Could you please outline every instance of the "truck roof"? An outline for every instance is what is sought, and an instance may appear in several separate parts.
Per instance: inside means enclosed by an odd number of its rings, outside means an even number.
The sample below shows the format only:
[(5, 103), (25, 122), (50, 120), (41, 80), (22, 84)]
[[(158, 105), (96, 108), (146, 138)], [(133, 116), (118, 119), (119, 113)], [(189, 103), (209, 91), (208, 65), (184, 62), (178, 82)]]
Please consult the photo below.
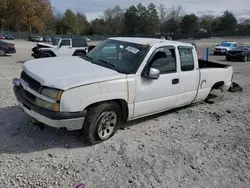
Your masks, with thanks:
[(121, 41), (134, 43), (139, 44), (146, 45), (150, 44), (148, 45), (154, 45), (163, 44), (161, 43), (168, 45), (179, 45), (192, 46), (191, 44), (187, 43), (181, 42), (170, 40), (160, 39), (154, 38), (150, 38), (134, 37), (112, 37), (108, 39), (118, 40)]

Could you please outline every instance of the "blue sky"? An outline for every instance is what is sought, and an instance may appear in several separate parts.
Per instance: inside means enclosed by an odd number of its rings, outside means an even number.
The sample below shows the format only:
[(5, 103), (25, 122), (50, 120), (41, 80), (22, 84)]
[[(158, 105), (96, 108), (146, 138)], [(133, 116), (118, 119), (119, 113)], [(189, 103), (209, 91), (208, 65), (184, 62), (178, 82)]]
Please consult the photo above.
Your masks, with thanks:
[(205, 13), (214, 14), (212, 15), (217, 15), (221, 14), (227, 9), (234, 12), (237, 17), (246, 17), (250, 18), (250, 0), (156, 0), (152, 1), (148, 0), (119, 0), (121, 1), (113, 0), (88, 0), (90, 1), (84, 0), (51, 0), (52, 6), (57, 10), (63, 12), (68, 8), (69, 8), (75, 12), (80, 12), (86, 15), (88, 20), (91, 20), (102, 15), (103, 11), (107, 8), (111, 8), (119, 4), (123, 8), (127, 8), (131, 5), (141, 3), (145, 5), (150, 4), (148, 3), (153, 2), (156, 4), (164, 4), (168, 9), (172, 6), (176, 6), (181, 5), (184, 9), (186, 13), (194, 13), (198, 15)]

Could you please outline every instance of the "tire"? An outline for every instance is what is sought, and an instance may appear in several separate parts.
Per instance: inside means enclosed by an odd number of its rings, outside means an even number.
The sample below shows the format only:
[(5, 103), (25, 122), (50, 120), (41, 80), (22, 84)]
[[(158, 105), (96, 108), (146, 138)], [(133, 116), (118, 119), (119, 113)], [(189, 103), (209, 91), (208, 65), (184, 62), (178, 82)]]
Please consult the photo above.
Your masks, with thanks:
[(214, 52), (213, 55), (217, 55), (217, 52)]
[[(107, 140), (114, 135), (118, 128), (121, 120), (121, 109), (119, 105), (115, 102), (105, 102), (93, 106), (88, 109), (87, 112), (87, 116), (86, 116), (82, 130), (81, 137), (88, 145), (95, 145)], [(107, 121), (106, 128), (103, 125), (102, 121)]]
[(5, 56), (6, 54), (6, 50), (2, 48), (0, 48), (0, 56)]
[(78, 52), (77, 51), (76, 56), (85, 56), (86, 54), (86, 52)]
[(243, 61), (246, 62), (248, 61), (248, 56), (246, 54), (243, 58)]
[(47, 52), (43, 52), (41, 55), (41, 58), (45, 58), (52, 57), (52, 55), (51, 54)]
[(231, 58), (226, 56), (226, 60), (229, 61), (231, 61)]

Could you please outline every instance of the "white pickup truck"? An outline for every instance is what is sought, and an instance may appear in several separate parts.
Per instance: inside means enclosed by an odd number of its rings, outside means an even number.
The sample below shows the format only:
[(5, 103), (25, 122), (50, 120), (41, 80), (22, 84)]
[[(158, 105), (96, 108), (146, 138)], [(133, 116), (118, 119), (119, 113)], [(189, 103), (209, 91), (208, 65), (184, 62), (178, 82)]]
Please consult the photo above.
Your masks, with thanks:
[(50, 126), (58, 128), (66, 128), (69, 130), (82, 130), (82, 138), (90, 145), (96, 144), (111, 137), (117, 129), (120, 122), (132, 120), (205, 100), (213, 89), (219, 89), (223, 92), (228, 90), (231, 84), (233, 73), (233, 68), (229, 65), (215, 63), (202, 60), (198, 60), (196, 51), (191, 44), (159, 39), (143, 38), (126, 38), (115, 37), (109, 38), (100, 43), (84, 57), (61, 57), (32, 60), (28, 61), (24, 64), (20, 79), (16, 77), (13, 81), (15, 95), (19, 102), (21, 109), (38, 121)]

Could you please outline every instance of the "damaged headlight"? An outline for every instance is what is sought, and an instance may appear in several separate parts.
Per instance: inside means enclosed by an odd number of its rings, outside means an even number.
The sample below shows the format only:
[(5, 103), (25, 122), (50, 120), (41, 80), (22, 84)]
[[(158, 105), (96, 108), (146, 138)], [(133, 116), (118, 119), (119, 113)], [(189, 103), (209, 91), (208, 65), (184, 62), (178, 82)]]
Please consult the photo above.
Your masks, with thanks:
[(55, 105), (57, 104), (46, 102), (48, 101), (43, 100), (39, 98), (36, 98), (36, 105), (42, 108), (49, 109), (47, 110), (57, 111), (57, 109), (55, 109)]
[(61, 96), (63, 91), (61, 90), (49, 88), (43, 88), (41, 92), (42, 95), (49, 97), (53, 99), (57, 99), (55, 100), (60, 101)]

